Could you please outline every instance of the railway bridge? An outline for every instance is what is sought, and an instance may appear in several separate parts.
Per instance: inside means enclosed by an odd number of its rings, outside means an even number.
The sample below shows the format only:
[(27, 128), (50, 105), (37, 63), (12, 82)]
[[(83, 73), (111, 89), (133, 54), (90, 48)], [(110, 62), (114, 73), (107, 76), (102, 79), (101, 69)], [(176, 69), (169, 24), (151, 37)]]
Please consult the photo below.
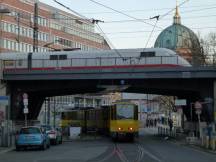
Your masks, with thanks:
[(125, 87), (121, 90), (125, 92), (138, 93), (172, 95), (182, 99), (187, 99), (187, 105), (182, 109), (189, 120), (190, 118), (190, 104), (198, 100), (203, 101), (207, 98), (207, 99), (211, 98), (213, 102), (209, 103), (204, 109), (202, 114), (206, 120), (213, 121), (215, 120), (216, 105), (214, 101), (216, 97), (216, 71), (215, 67), (138, 67), (133, 65), (125, 67), (106, 67), (66, 69), (57, 68), (54, 70), (45, 69), (47, 70), (39, 69), (35, 70), (27, 69), (13, 69), (7, 70), (3, 68), (1, 76), (1, 95), (6, 95), (10, 96), (10, 118), (13, 120), (24, 120), (23, 109), (23, 102), (22, 97), (23, 93), (27, 93), (29, 96), (29, 110), (28, 119), (36, 119), (41, 108), (42, 104), (46, 97), (86, 93), (96, 93), (105, 90), (106, 87), (112, 86)]

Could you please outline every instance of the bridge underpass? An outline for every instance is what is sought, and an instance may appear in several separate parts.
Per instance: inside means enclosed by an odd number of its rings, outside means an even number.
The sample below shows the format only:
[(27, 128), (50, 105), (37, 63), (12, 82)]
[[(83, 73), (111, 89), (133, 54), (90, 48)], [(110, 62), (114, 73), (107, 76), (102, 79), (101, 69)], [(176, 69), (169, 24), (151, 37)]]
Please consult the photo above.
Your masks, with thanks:
[[(203, 101), (207, 97), (214, 98), (214, 82), (216, 75), (214, 68), (174, 68), (160, 69), (156, 68), (146, 69), (137, 68), (119, 69), (75, 70), (71, 71), (66, 70), (44, 71), (30, 71), (26, 70), (22, 71), (5, 71), (3, 77), (4, 80), (7, 87), (7, 92), (11, 97), (11, 118), (14, 120), (24, 120), (23, 111), (22, 94), (26, 92), (29, 96), (29, 112), (28, 119), (36, 119), (43, 102), (46, 97), (77, 94), (88, 93), (96, 93), (104, 90), (103, 86), (113, 86), (117, 85), (122, 86), (128, 86), (128, 88), (124, 90), (126, 92), (167, 95), (174, 96), (181, 98), (187, 99), (188, 105), (184, 108), (184, 112), (189, 120), (190, 119), (190, 115), (189, 111), (190, 103), (199, 100)], [(213, 109), (210, 116), (206, 116), (206, 120), (213, 120)]]

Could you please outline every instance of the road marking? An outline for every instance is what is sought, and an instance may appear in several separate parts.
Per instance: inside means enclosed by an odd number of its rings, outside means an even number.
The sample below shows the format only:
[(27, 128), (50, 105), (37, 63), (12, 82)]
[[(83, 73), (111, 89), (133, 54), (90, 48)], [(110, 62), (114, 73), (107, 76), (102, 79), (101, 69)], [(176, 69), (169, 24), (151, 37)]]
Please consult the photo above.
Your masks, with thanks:
[(10, 151), (14, 150), (16, 148), (11, 148), (7, 149), (0, 151), (0, 154), (3, 154)]
[[(139, 148), (143, 151), (142, 152), (146, 154), (153, 159), (159, 162), (162, 162), (160, 159), (145, 149), (144, 150), (143, 146), (139, 145), (138, 147), (141, 147)], [(140, 160), (141, 160), (141, 159), (140, 158)]]

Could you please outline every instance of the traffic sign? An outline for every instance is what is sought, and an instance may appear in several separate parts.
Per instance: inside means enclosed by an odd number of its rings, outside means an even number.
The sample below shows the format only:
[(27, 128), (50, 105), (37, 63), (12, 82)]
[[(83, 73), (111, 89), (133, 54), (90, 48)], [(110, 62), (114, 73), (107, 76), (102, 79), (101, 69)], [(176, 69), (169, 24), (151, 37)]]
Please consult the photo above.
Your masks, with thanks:
[(28, 99), (28, 94), (26, 93), (23, 94), (23, 99)]
[(198, 101), (196, 101), (194, 105), (195, 109), (202, 109), (202, 104)]
[(23, 93), (23, 102), (24, 106), (28, 106), (28, 94), (27, 93)]
[(25, 107), (26, 106), (28, 105), (28, 99), (23, 99), (23, 103)]
[(200, 115), (202, 111), (200, 110), (202, 109), (198, 109), (194, 112), (198, 115)]
[(28, 108), (24, 108), (23, 111), (24, 114), (28, 114), (29, 113)]

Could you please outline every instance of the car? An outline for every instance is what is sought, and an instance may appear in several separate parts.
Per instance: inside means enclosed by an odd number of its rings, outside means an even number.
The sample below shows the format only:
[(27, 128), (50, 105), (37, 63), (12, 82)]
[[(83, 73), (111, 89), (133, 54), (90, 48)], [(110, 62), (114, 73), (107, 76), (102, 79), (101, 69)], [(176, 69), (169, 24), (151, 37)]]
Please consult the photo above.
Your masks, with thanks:
[(62, 142), (62, 133), (60, 129), (61, 128), (55, 128), (49, 125), (41, 125), (42, 128), (45, 129), (45, 130), (48, 135), (50, 139), (51, 144), (57, 145), (55, 144), (61, 144)]
[(15, 143), (16, 149), (18, 151), (23, 148), (34, 147), (38, 147), (43, 150), (50, 147), (50, 140), (48, 136), (45, 131), (42, 130), (41, 127), (33, 126), (30, 126), (26, 127), (22, 127), (18, 133), (17, 131)]

